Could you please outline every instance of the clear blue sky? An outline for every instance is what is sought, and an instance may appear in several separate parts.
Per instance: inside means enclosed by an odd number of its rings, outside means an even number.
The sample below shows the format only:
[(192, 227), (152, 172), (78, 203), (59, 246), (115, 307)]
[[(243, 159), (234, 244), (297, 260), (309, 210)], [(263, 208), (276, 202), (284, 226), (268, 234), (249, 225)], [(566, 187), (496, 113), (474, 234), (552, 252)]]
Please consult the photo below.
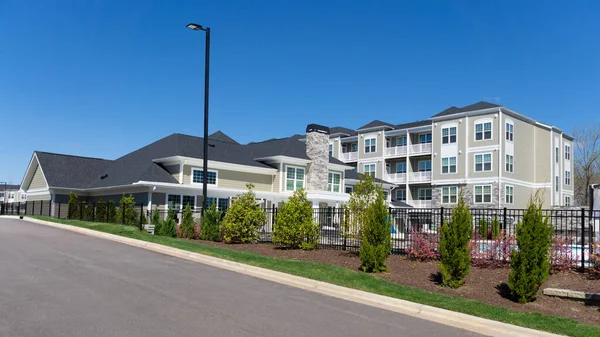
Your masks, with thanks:
[(0, 121), (2, 128), (0, 179), (19, 183), (34, 150), (46, 151), (114, 159), (173, 132), (202, 135), (204, 34), (186, 29), (186, 23), (195, 22), (212, 27), (210, 131), (222, 130), (242, 143), (304, 132), (307, 123), (356, 128), (376, 118), (395, 123), (424, 119), (452, 105), (462, 106), (482, 100), (492, 101), (570, 132), (574, 125), (600, 121), (597, 101), (600, 91), (600, 5), (598, 1), (549, 2), (499, 1), (263, 1), (107, 1), (0, 0)]

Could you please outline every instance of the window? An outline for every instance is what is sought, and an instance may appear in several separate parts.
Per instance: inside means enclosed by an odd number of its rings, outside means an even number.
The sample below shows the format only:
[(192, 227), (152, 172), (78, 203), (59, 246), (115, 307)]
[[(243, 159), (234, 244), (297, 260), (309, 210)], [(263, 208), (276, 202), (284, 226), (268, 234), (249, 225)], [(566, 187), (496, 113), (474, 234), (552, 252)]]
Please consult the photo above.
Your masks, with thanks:
[(181, 208), (181, 195), (177, 195), (169, 194), (167, 198), (167, 202), (170, 208), (175, 209), (177, 210)]
[(556, 176), (555, 179), (555, 191), (558, 192), (559, 188), (559, 176)]
[[(203, 170), (194, 168), (193, 170), (192, 168), (192, 183), (196, 184), (200, 184), (203, 183)], [(207, 171), (207, 184), (212, 185), (216, 185), (217, 179), (217, 172), (208, 170), (210, 171)]]
[(570, 145), (565, 145), (565, 158), (566, 160), (570, 160), (571, 156), (571, 149)]
[(330, 172), (328, 175), (328, 191), (334, 192), (338, 192), (339, 193), (341, 189), (341, 175), (338, 173), (334, 173)]
[(216, 204), (216, 207), (218, 211), (224, 211), (228, 209), (229, 204), (229, 200), (226, 198), (216, 198), (208, 197), (207, 200), (207, 205), (212, 206), (210, 205)]
[(347, 144), (342, 144), (341, 146), (342, 150), (342, 153), (346, 153), (348, 152), (347, 148)]
[(15, 192), (11, 192), (13, 191), (9, 192), (8, 197), (8, 199), (14, 199), (15, 197)]
[(418, 171), (421, 172), (427, 172), (431, 171), (431, 160), (420, 160), (422, 161), (418, 161)]
[(507, 122), (506, 125), (506, 140), (511, 142), (513, 141), (514, 133), (514, 125), (511, 123)]
[(442, 187), (442, 203), (446, 204), (451, 203), (453, 204), (457, 202), (457, 198), (458, 190), (456, 186), (453, 186), (449, 187)]
[(456, 162), (456, 157), (445, 157), (447, 158), (442, 158), (442, 174), (455, 173), (456, 173), (457, 169)]
[(505, 186), (505, 202), (508, 204), (513, 204), (514, 200), (514, 187), (512, 186), (507, 186), (509, 185)]
[(391, 139), (386, 137), (386, 148), (392, 147), (391, 146)]
[(387, 191), (383, 191), (384, 200), (387, 201), (389, 196), (389, 192)]
[(369, 139), (365, 139), (365, 153), (372, 153), (376, 152), (376, 138), (367, 138)]
[(182, 199), (183, 200), (182, 205), (184, 208), (189, 204), (192, 209), (194, 209), (195, 205), (195, 196), (184, 195)]
[(376, 164), (364, 164), (364, 174), (366, 175), (370, 175), (371, 177), (375, 177)]
[(484, 154), (476, 154), (475, 157), (475, 171), (478, 172), (487, 171), (491, 171), (492, 169), (492, 157), (491, 153), (488, 153)]
[(492, 192), (492, 186), (490, 185), (477, 185), (474, 187), (475, 191), (475, 203), (489, 203), (491, 202)]
[(386, 169), (386, 173), (388, 174), (391, 173), (391, 165), (390, 163), (386, 163), (385, 165)]
[(482, 122), (480, 123), (476, 123), (475, 126), (475, 139), (476, 141), (485, 140), (491, 140), (492, 138), (492, 122)]
[(396, 189), (396, 200), (398, 201), (402, 201), (402, 202), (406, 201), (406, 189)]
[(424, 143), (431, 143), (432, 141), (432, 134), (430, 133), (426, 133), (428, 134), (420, 134), (419, 137), (419, 143), (423, 144)]
[(423, 189), (418, 189), (418, 200), (432, 200), (432, 189), (430, 188), (421, 188)]
[(559, 149), (557, 146), (555, 149), (555, 162), (558, 163), (559, 163)]
[(0, 199), (1, 197), (3, 201), (4, 198), (4, 192), (0, 192)]
[(569, 206), (571, 206), (571, 196), (565, 196), (565, 200), (564, 205), (568, 207)]
[(27, 198), (27, 197), (26, 193), (22, 193), (21, 196), (21, 200), (26, 200)]
[(407, 144), (407, 137), (405, 136), (400, 137), (396, 138), (396, 146), (406, 146)]
[(288, 166), (286, 169), (286, 191), (295, 191), (304, 188), (304, 168), (292, 167)]
[(349, 194), (353, 192), (353, 187), (351, 186), (346, 186), (345, 189), (345, 193), (348, 193)]
[(565, 171), (565, 185), (569, 186), (570, 184), (571, 186), (571, 172), (569, 171)]
[(358, 150), (358, 143), (355, 143), (351, 144), (351, 152), (357, 152)]
[(457, 127), (449, 127), (445, 128), (442, 128), (442, 144), (456, 143), (456, 141)]
[(333, 144), (329, 144), (329, 145), (328, 149), (329, 153), (330, 158), (333, 154)]
[(407, 167), (406, 162), (399, 162), (397, 163), (396, 164), (396, 173), (406, 173), (407, 169)]
[(506, 163), (505, 166), (506, 172), (514, 172), (514, 156), (512, 155), (507, 154), (505, 159)]

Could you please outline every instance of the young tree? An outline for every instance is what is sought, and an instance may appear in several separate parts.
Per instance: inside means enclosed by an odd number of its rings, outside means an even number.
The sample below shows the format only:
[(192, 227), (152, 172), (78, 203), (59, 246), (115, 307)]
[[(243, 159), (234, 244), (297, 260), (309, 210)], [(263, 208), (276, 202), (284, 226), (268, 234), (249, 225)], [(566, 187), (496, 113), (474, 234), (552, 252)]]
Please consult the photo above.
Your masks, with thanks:
[(289, 198), (288, 202), (283, 203), (277, 216), (276, 221), (273, 227), (273, 243), (293, 248), (301, 248), (304, 250), (310, 250), (316, 248), (318, 244), (319, 234), (319, 227), (313, 217), (313, 209), (304, 190), (298, 190)]
[(159, 235), (164, 236), (171, 237), (175, 237), (176, 235), (177, 228), (177, 224), (175, 220), (175, 213), (170, 204), (169, 207), (166, 220), (164, 221), (160, 227), (160, 231)]
[(226, 214), (222, 223), (222, 232), (224, 243), (245, 243), (255, 241), (258, 237), (258, 230), (264, 225), (266, 218), (266, 213), (256, 202), (256, 198), (255, 194), (252, 190), (253, 184), (247, 184), (248, 192), (238, 195), (238, 198), (233, 202), (231, 207)]
[(369, 175), (363, 175), (360, 181), (355, 185), (349, 201), (346, 205), (350, 215), (348, 223), (350, 231), (358, 232), (356, 233), (349, 233), (350, 235), (355, 234), (360, 234), (361, 231), (366, 221), (366, 209), (375, 199), (377, 188), (373, 178)]
[(549, 254), (549, 250), (552, 240), (553, 228), (549, 224), (549, 218), (543, 216), (542, 205), (542, 201), (537, 195), (530, 200), (528, 207), (523, 216), (522, 222), (517, 225), (516, 236), (518, 250), (514, 249), (511, 258), (511, 270), (509, 275), (508, 284), (512, 294), (518, 302), (523, 303), (530, 302), (535, 299), (538, 289), (548, 278), (550, 267)]
[[(391, 224), (388, 211), (385, 203), (383, 191), (380, 186), (376, 186), (371, 182), (373, 181), (370, 177), (363, 180), (358, 184), (363, 183), (364, 191), (371, 194), (361, 196), (361, 199), (367, 202), (367, 205), (363, 212), (365, 216), (360, 216), (363, 220), (362, 229), (362, 241), (360, 249), (360, 253), (361, 267), (363, 271), (376, 273), (381, 272), (386, 270), (386, 261), (390, 253), (391, 247)], [(371, 183), (374, 187), (368, 186)]]
[(195, 239), (195, 224), (193, 214), (191, 208), (189, 204), (187, 204), (183, 213), (182, 222), (180, 228), (180, 234), (182, 238), (191, 239)]
[(589, 204), (589, 184), (600, 183), (600, 123), (596, 124), (588, 124), (581, 126), (575, 128), (573, 135), (575, 139), (572, 150), (574, 163), (574, 176), (575, 198), (580, 206), (584, 206)]
[(139, 220), (138, 216), (139, 216), (135, 210), (135, 201), (133, 195), (126, 196), (123, 194), (121, 199), (119, 202), (118, 212), (116, 212), (116, 218), (117, 222), (129, 225), (139, 225)]
[(220, 241), (220, 224), (222, 212), (216, 210), (216, 204), (212, 203), (205, 211), (201, 221), (201, 239), (204, 240), (214, 241), (216, 242)]
[(442, 223), (440, 230), (439, 252), (440, 256), (440, 273), (442, 277), (442, 285), (453, 288), (459, 288), (464, 282), (464, 278), (469, 274), (471, 261), (469, 242), (471, 238), (472, 230), (472, 218), (468, 207), (465, 203), (462, 194), (459, 197), (457, 205), (453, 208), (450, 223)]
[(107, 215), (108, 221), (106, 222), (111, 223), (116, 223), (117, 221), (117, 211), (115, 203), (113, 200), (109, 200), (108, 207)]
[(96, 204), (95, 216), (95, 220), (99, 222), (107, 222), (107, 205), (105, 201), (101, 198), (100, 198)]
[(159, 235), (160, 235), (160, 230), (163, 222), (161, 218), (157, 207), (152, 211), (151, 218), (151, 224), (154, 225), (154, 234)]
[(69, 192), (68, 211), (68, 218), (71, 219), (78, 219), (80, 216), (79, 206), (78, 201), (78, 197), (73, 192)]

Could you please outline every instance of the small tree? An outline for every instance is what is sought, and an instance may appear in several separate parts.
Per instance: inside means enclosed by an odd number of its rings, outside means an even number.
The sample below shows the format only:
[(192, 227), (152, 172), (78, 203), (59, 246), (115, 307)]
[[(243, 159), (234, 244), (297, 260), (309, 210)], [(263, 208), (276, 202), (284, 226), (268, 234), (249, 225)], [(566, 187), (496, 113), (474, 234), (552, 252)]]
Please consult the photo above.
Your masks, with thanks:
[(94, 212), (93, 205), (86, 202), (82, 202), (80, 206), (82, 208), (83, 218), (82, 220), (87, 221), (92, 221), (94, 218)]
[(293, 248), (301, 248), (304, 250), (310, 250), (316, 248), (318, 244), (319, 232), (319, 227), (315, 222), (313, 216), (313, 209), (304, 190), (298, 190), (289, 198), (288, 202), (283, 203), (277, 216), (275, 224), (273, 226), (273, 243)]
[(68, 218), (71, 219), (79, 218), (80, 214), (78, 202), (78, 197), (73, 192), (69, 192), (68, 211)]
[(161, 218), (157, 207), (152, 211), (151, 218), (151, 224), (154, 225), (154, 234), (159, 235), (160, 235), (160, 230), (163, 222)]
[(549, 224), (549, 218), (543, 216), (541, 199), (537, 195), (530, 200), (528, 207), (523, 216), (522, 222), (517, 225), (516, 236), (518, 250), (513, 250), (511, 261), (511, 270), (509, 275), (508, 284), (512, 294), (518, 302), (523, 303), (530, 302), (535, 299), (538, 289), (547, 279), (549, 275), (550, 266), (548, 253), (552, 240), (553, 229)]
[(107, 222), (107, 217), (106, 219), (107, 213), (107, 205), (105, 201), (101, 198), (100, 198), (96, 204), (95, 216), (95, 220), (99, 222)]
[(255, 193), (252, 191), (253, 185), (247, 184), (248, 192), (238, 195), (238, 198), (233, 202), (231, 207), (226, 214), (223, 220), (222, 229), (223, 240), (227, 243), (245, 243), (255, 241), (258, 237), (258, 230), (264, 224), (266, 217), (266, 212), (257, 205)]
[(214, 241), (216, 242), (220, 241), (220, 224), (222, 212), (216, 210), (216, 204), (212, 203), (204, 212), (204, 215), (201, 220), (201, 239), (204, 240)]
[(479, 220), (479, 235), (480, 239), (486, 239), (488, 238), (489, 230), (488, 221), (484, 219), (480, 219), (482, 220)]
[(195, 237), (195, 227), (194, 229), (195, 224), (193, 214), (191, 208), (189, 204), (187, 204), (183, 213), (182, 224), (181, 222), (180, 230), (180, 234), (182, 238), (190, 239), (194, 239)]
[(494, 240), (499, 236), (501, 231), (500, 224), (500, 223), (497, 218), (495, 218), (492, 220), (491, 227), (491, 235), (492, 235), (491, 239)]
[(131, 225), (139, 225), (139, 220), (138, 216), (139, 216), (135, 210), (135, 201), (133, 195), (126, 196), (123, 194), (121, 199), (119, 202), (118, 212), (116, 212), (116, 222)]
[(381, 272), (386, 270), (386, 261), (390, 253), (391, 247), (391, 225), (388, 212), (381, 187), (375, 186), (374, 194), (370, 197), (375, 199), (368, 205), (365, 211), (364, 222), (362, 229), (362, 243), (360, 249), (360, 253), (361, 267), (363, 271), (376, 273)]
[(350, 214), (348, 226), (349, 231), (347, 236), (351, 236), (354, 234), (360, 234), (363, 227), (366, 221), (366, 209), (373, 201), (377, 188), (372, 177), (369, 175), (364, 175), (359, 182), (354, 186), (353, 191), (350, 195), (350, 199), (346, 206)]
[(159, 235), (164, 236), (170, 237), (174, 237), (176, 236), (177, 228), (177, 224), (175, 220), (175, 213), (170, 204), (169, 207), (166, 220), (164, 221), (160, 227), (160, 230)]
[(114, 200), (109, 200), (108, 206), (108, 210), (107, 215), (109, 224), (110, 223), (116, 223), (117, 221), (117, 211), (116, 206)]
[(471, 261), (469, 243), (472, 231), (472, 218), (468, 207), (465, 203), (461, 192), (457, 205), (453, 209), (450, 223), (443, 222), (440, 231), (440, 241), (439, 245), (440, 263), (440, 271), (442, 278), (442, 285), (453, 288), (459, 288), (464, 282), (464, 278), (469, 274)]

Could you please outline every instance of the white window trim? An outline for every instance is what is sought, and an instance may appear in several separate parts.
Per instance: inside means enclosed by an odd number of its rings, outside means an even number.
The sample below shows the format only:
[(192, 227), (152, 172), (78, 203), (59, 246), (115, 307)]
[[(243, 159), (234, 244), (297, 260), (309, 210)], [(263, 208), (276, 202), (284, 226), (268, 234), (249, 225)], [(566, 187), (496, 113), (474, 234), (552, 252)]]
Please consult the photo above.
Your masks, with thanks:
[[(504, 198), (505, 204), (514, 204), (514, 186), (512, 185), (505, 185), (505, 196)], [(511, 200), (512, 198), (511, 202), (507, 202), (507, 198), (506, 198), (508, 194), (507, 192), (507, 188), (511, 188), (512, 189)]]
[[(484, 153), (480, 153), (474, 154), (473, 159), (473, 165), (474, 171), (475, 173), (486, 172), (492, 172), (493, 170), (493, 153), (491, 152), (488, 152)], [(489, 154), (491, 159), (490, 161), (491, 165), (490, 166), (490, 170), (485, 170), (485, 162), (483, 161), (486, 154)], [(482, 156), (482, 171), (477, 171), (476, 168), (477, 163), (476, 160), (476, 156), (477, 156), (480, 155)]]
[[(565, 160), (570, 161), (571, 159), (572, 153), (571, 148), (571, 144), (565, 144), (564, 146), (565, 156)], [(568, 151), (567, 152), (567, 147), (570, 150)], [(567, 159), (567, 155), (568, 153), (568, 157)]]
[[(505, 128), (504, 133), (505, 141), (509, 142), (514, 143), (514, 123), (512, 120), (508, 119), (506, 119), (505, 122)], [(508, 131), (507, 124), (513, 125), (512, 126), (513, 131), (512, 134), (512, 140), (506, 139), (506, 134)], [(492, 136), (493, 138), (493, 135)]]
[[(377, 137), (370, 137), (364, 139), (364, 152), (367, 153), (376, 153), (377, 151)], [(372, 146), (376, 147), (375, 148), (374, 151), (371, 151), (367, 152), (367, 148), (371, 149), (369, 148)], [(371, 144), (370, 145), (368, 148), (366, 144), (367, 140), (369, 140)], [(371, 142), (374, 141), (374, 144)]]
[[(429, 201), (433, 200), (433, 192), (432, 188), (419, 188), (417, 191), (417, 200)], [(430, 190), (431, 194), (431, 199), (420, 199), (420, 191), (422, 191), (423, 190)], [(425, 195), (426, 197), (426, 194)]]
[[(402, 202), (406, 201), (406, 189), (400, 188), (398, 189), (396, 189), (396, 200), (399, 201), (404, 201)], [(404, 192), (404, 199), (402, 200), (399, 196), (399, 192)]]
[[(407, 136), (403, 135), (405, 136), (400, 136), (396, 137), (396, 139), (395, 146), (397, 147), (406, 146), (408, 145), (408, 141)], [(400, 139), (404, 139), (404, 143), (406, 144), (403, 145), (398, 145)]]
[[(571, 171), (567, 170), (565, 172), (565, 185), (567, 186), (571, 186), (572, 182), (572, 178)], [(568, 178), (568, 182), (567, 184), (567, 179)], [(567, 177), (567, 173), (568, 173), (568, 177)]]
[[(194, 171), (198, 171), (203, 172), (203, 168), (193, 167), (191, 169), (190, 180), (190, 184), (195, 185), (203, 185), (203, 183), (202, 182), (198, 183), (194, 182), (194, 178), (193, 180), (194, 175)], [(207, 185), (214, 186), (218, 186), (219, 179), (218, 170), (216, 170), (208, 169), (207, 172), (215, 172), (215, 184), (208, 184), (207, 182)]]
[(328, 174), (328, 186), (329, 184), (329, 174), (336, 175), (340, 176), (339, 185), (339, 190), (340, 191), (336, 192), (333, 190), (334, 184), (334, 180), (332, 176), (332, 178), (331, 189), (328, 191), (335, 193), (342, 193), (343, 188), (342, 180), (342, 176), (340, 172), (329, 171)]
[[(287, 180), (290, 178), (287, 178), (287, 169), (290, 168), (298, 169), (302, 169), (304, 173), (303, 176), (303, 185), (302, 189), (306, 189), (306, 169), (305, 167), (289, 165), (285, 165), (284, 176), (283, 178), (284, 180), (283, 192), (292, 192), (296, 191), (296, 186), (294, 183), (294, 190), (287, 190)], [(294, 178), (294, 181), (298, 181), (298, 179)]]
[[(443, 175), (448, 175), (457, 174), (458, 172), (458, 157), (454, 156), (450, 156), (452, 157), (442, 157), (441, 159), (440, 174)], [(450, 158), (455, 158), (455, 172), (450, 172)], [(446, 173), (443, 172), (443, 166), (444, 168), (443, 161), (444, 159), (448, 159), (448, 172)]]
[[(408, 167), (407, 162), (396, 162), (395, 168), (396, 166), (395, 173), (399, 174), (406, 173), (407, 173), (407, 169)], [(404, 164), (404, 172), (398, 172), (398, 168), (400, 165), (398, 164)]]
[[(509, 154), (505, 154), (505, 162), (504, 169), (505, 167), (505, 172), (510, 173), (514, 173), (514, 155)], [(512, 158), (512, 171), (507, 170), (507, 166), (508, 162), (506, 157), (508, 156), (511, 156)]]
[[(572, 206), (572, 197), (569, 195), (565, 195), (564, 200), (564, 206), (568, 207)], [(567, 204), (567, 200), (568, 198), (569, 202)]]
[(376, 163), (364, 163), (363, 166), (363, 174), (367, 175), (366, 166), (374, 165), (374, 170), (368, 172), (373, 172), (373, 177), (375, 177), (377, 169), (377, 167)]
[(191, 196), (194, 198), (193, 206), (191, 207), (193, 211), (194, 210), (202, 207), (197, 207), (197, 195), (195, 194), (188, 194), (170, 193), (166, 193), (165, 198), (165, 210), (168, 210), (169, 204), (169, 196), (172, 195), (178, 195), (180, 198), (180, 205), (179, 209), (180, 211), (184, 209), (183, 204), (183, 197), (184, 195)]
[[(492, 204), (493, 202), (493, 186), (490, 184), (484, 184), (480, 185), (474, 185), (473, 188), (473, 204)], [(484, 192), (484, 187), (486, 186), (490, 186), (490, 202), (486, 202), (484, 201), (484, 197), (485, 193)], [(481, 202), (477, 202), (476, 199), (476, 187), (480, 187), (478, 186), (482, 187), (482, 200)]]
[[(458, 125), (456, 124), (445, 124), (441, 126), (440, 131), (440, 142), (442, 146), (447, 146), (453, 144), (457, 144), (458, 142)], [(456, 130), (456, 140), (455, 142), (451, 142), (450, 139), (450, 128), (455, 128)], [(448, 129), (448, 138), (449, 142), (447, 143), (443, 143), (443, 131), (444, 129)]]
[[(432, 144), (433, 142), (433, 133), (431, 132), (422, 132), (424, 133), (419, 133), (417, 136), (418, 143), (417, 144)], [(420, 140), (420, 139), (422, 135), (430, 135), (431, 137), (431, 142), (427, 143), (421, 143)]]
[[(479, 142), (490, 141), (494, 140), (494, 134), (493, 129), (494, 131), (493, 123), (493, 119), (489, 118), (485, 118), (487, 119), (481, 119), (477, 120), (474, 122), (473, 135), (474, 142)], [(484, 124), (487, 123), (491, 123), (491, 138), (489, 139), (485, 139), (485, 129), (484, 127), (482, 128), (483, 136), (481, 140), (477, 140), (476, 137), (477, 131), (477, 127), (475, 127), (479, 124)]]
[[(417, 161), (417, 172), (432, 172), (433, 170), (432, 164), (432, 160), (430, 159), (422, 159)], [(429, 161), (430, 165), (430, 170), (428, 171), (420, 171), (420, 169), (419, 167), (421, 162), (426, 162)], [(408, 169), (408, 166), (407, 167)]]
[[(456, 204), (458, 200), (458, 187), (456, 186), (445, 186), (441, 188), (441, 203), (444, 204)], [(448, 191), (448, 202), (444, 202), (444, 189), (447, 189)], [(455, 188), (456, 189), (456, 193), (454, 195), (449, 192), (451, 192), (451, 188)], [(454, 196), (456, 200), (457, 201), (452, 202), (451, 199), (452, 196)]]

